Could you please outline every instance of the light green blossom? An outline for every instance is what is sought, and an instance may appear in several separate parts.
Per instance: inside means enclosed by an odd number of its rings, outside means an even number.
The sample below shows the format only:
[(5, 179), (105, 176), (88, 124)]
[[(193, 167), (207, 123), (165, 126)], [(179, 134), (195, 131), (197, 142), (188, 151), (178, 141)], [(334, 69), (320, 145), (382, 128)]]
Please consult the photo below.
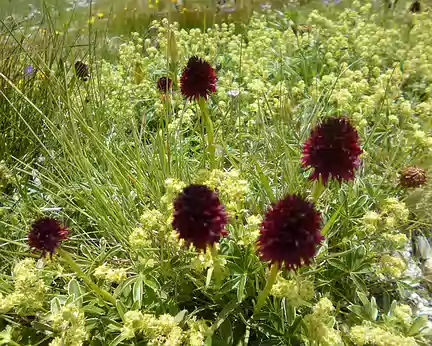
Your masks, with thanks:
[(21, 261), (16, 264), (13, 271), (14, 283), (14, 291), (4, 298), (0, 297), (0, 311), (6, 312), (14, 308), (20, 313), (24, 313), (30, 311), (36, 311), (42, 308), (42, 307), (45, 302), (45, 296), (47, 289), (43, 280), (42, 279), (42, 275), (40, 270), (36, 268), (36, 264), (34, 260), (30, 258), (28, 258)]
[(246, 225), (244, 225), (242, 232), (240, 235), (239, 244), (247, 246), (247, 245), (254, 244), (257, 240), (259, 236), (260, 230), (260, 226), (262, 222), (262, 217), (259, 215), (252, 215), (246, 218)]
[(406, 337), (398, 335), (386, 330), (379, 327), (365, 324), (366, 325), (361, 325), (352, 327), (350, 331), (350, 335), (351, 339), (356, 345), (361, 346), (369, 345), (384, 346), (417, 346), (417, 343), (413, 337)]
[(149, 314), (143, 314), (138, 311), (128, 311), (124, 317), (125, 322), (122, 331), (123, 336), (128, 339), (133, 338), (137, 333), (141, 333), (148, 341), (148, 345), (160, 346), (164, 345), (175, 346), (181, 346), (184, 338), (182, 330), (175, 321), (173, 316), (165, 314), (157, 318), (153, 315)]
[(61, 334), (50, 343), (50, 346), (64, 345), (65, 346), (81, 346), (87, 338), (87, 331), (85, 325), (85, 318), (84, 313), (79, 310), (80, 309), (71, 304), (66, 306), (62, 307), (61, 311), (55, 314), (51, 315), (49, 320), (52, 322), (52, 326), (56, 333)]
[(336, 324), (336, 320), (333, 314), (335, 309), (331, 301), (327, 298), (322, 298), (315, 306), (312, 314), (307, 315), (304, 317), (305, 333), (305, 342), (309, 345), (315, 345), (330, 346), (343, 345), (340, 333), (337, 329), (334, 328)]
[(105, 280), (109, 282), (119, 283), (123, 281), (127, 278), (126, 270), (122, 268), (120, 268), (114, 269), (109, 267), (105, 264), (102, 265), (96, 268), (94, 274), (96, 278)]
[(273, 286), (270, 293), (274, 296), (287, 299), (290, 305), (294, 307), (298, 307), (307, 304), (307, 302), (313, 299), (314, 295), (314, 287), (313, 282), (297, 277), (295, 279), (287, 280), (279, 276), (276, 282)]
[(378, 275), (382, 277), (385, 276), (392, 278), (400, 278), (403, 274), (407, 268), (407, 264), (399, 257), (387, 255), (382, 256), (378, 265), (377, 270)]

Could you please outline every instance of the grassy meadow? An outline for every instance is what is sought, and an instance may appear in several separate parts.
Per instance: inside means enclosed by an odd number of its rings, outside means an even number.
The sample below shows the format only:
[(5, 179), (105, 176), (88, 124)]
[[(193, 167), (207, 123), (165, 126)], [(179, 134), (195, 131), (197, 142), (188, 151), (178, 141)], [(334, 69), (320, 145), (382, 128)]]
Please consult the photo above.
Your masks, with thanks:
[(275, 1), (271, 4), (245, 0), (221, 5), (217, 1), (151, 2), (96, 2), (80, 6), (60, 1), (44, 2), (36, 5), (0, 0), (0, 345), (45, 345), (54, 346), (109, 345), (212, 346), (281, 345), (331, 346), (335, 345), (384, 346), (430, 345), (432, 341), (432, 190), (430, 182), (432, 155), (432, 13), (431, 2), (393, 1)]

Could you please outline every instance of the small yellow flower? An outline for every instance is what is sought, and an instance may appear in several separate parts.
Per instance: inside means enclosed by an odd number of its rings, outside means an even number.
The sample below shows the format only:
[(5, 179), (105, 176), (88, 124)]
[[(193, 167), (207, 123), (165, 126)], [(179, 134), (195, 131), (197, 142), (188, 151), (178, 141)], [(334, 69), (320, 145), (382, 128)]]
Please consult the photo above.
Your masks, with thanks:
[(93, 25), (95, 22), (95, 17), (93, 16), (88, 20), (88, 24), (91, 25)]
[(104, 13), (101, 12), (97, 14), (98, 19), (100, 19), (104, 18), (105, 14), (104, 16)]

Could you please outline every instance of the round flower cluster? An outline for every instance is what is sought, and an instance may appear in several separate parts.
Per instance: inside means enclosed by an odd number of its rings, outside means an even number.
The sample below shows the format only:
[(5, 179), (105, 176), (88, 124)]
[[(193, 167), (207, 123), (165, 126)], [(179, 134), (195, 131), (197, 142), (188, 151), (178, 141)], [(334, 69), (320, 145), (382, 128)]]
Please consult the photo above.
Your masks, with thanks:
[(336, 324), (336, 320), (334, 316), (334, 307), (331, 301), (327, 298), (323, 298), (314, 306), (312, 314), (304, 316), (304, 331), (305, 341), (310, 342), (312, 341), (319, 345), (328, 346), (344, 345), (339, 331), (335, 328)]
[(13, 271), (14, 285), (14, 291), (5, 297), (0, 297), (0, 311), (5, 313), (14, 308), (19, 313), (26, 313), (36, 311), (42, 308), (45, 302), (46, 293), (48, 289), (45, 284), (42, 275), (42, 271), (36, 268), (36, 262), (32, 259), (28, 258), (21, 261), (16, 264)]
[(14, 182), (13, 176), (12, 176), (11, 172), (4, 162), (5, 161), (0, 161), (0, 192), (6, 192), (9, 188)]
[(299, 307), (305, 304), (314, 298), (314, 286), (313, 282), (297, 277), (295, 279), (287, 280), (279, 276), (275, 284), (271, 290), (271, 295), (281, 298), (286, 298), (291, 306), (295, 307)]
[(166, 314), (157, 317), (150, 314), (144, 314), (139, 311), (128, 311), (124, 317), (124, 326), (122, 329), (122, 334), (125, 339), (131, 339), (137, 334), (142, 334), (148, 341), (148, 345), (159, 346), (167, 345), (176, 346), (181, 346), (186, 344), (192, 346), (198, 346), (203, 344), (205, 336), (209, 334), (209, 328), (205, 322), (200, 320), (192, 319), (187, 322), (188, 329), (184, 331), (175, 320), (173, 316)]
[(95, 277), (99, 279), (105, 280), (111, 283), (117, 283), (117, 284), (123, 281), (127, 278), (127, 274), (125, 269), (121, 268), (114, 269), (109, 267), (105, 264), (103, 264), (95, 269), (94, 274)]
[(395, 198), (388, 198), (383, 201), (381, 208), (381, 212), (369, 211), (364, 214), (362, 218), (362, 224), (365, 230), (367, 238), (376, 238), (376, 245), (383, 245), (386, 249), (390, 248), (395, 249), (403, 249), (408, 242), (407, 236), (401, 232), (401, 228), (408, 222), (409, 211), (404, 203), (399, 201)]
[(396, 346), (418, 346), (418, 344), (413, 337), (407, 337), (400, 335), (395, 334), (389, 331), (382, 328), (365, 323), (364, 325), (360, 325), (352, 327), (350, 331), (350, 335), (351, 339), (356, 345), (363, 346), (368, 345), (387, 346), (391, 345)]
[(69, 305), (63, 306), (60, 311), (51, 315), (49, 319), (55, 332), (60, 335), (54, 338), (49, 345), (54, 346), (68, 345), (73, 346), (82, 346), (87, 339), (88, 335), (85, 325), (85, 317), (83, 312), (74, 305), (70, 304)]
[(128, 311), (124, 316), (124, 326), (122, 330), (122, 335), (127, 339), (132, 339), (135, 335), (141, 333), (148, 339), (148, 345), (172, 345), (174, 346), (182, 344), (182, 330), (175, 321), (173, 316), (167, 315), (162, 315), (158, 318), (150, 314), (143, 314), (139, 311)]
[(251, 244), (255, 244), (259, 236), (260, 232), (260, 227), (262, 223), (263, 220), (261, 216), (257, 215), (252, 215), (246, 218), (246, 223), (243, 228), (242, 232), (239, 236), (238, 244), (247, 246)]
[(237, 170), (224, 171), (216, 169), (211, 171), (200, 171), (198, 180), (203, 184), (210, 187), (218, 192), (222, 201), (226, 204), (227, 211), (236, 215), (240, 214), (243, 210), (245, 201), (249, 190), (249, 185), (247, 181), (240, 178), (240, 172)]
[(384, 255), (382, 256), (378, 265), (377, 270), (378, 276), (383, 277), (388, 277), (394, 279), (400, 278), (403, 274), (407, 268), (407, 265), (403, 259), (397, 256)]

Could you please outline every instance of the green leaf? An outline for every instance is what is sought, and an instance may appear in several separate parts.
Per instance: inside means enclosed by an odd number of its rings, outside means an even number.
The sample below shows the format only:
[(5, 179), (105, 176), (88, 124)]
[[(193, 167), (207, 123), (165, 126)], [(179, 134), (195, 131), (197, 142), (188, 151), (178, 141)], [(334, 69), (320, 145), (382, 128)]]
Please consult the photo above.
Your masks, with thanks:
[(74, 296), (74, 300), (78, 307), (81, 307), (83, 302), (82, 301), (82, 296), (80, 286), (76, 279), (73, 279), (69, 281), (68, 286), (68, 292), (70, 296)]
[(184, 321), (186, 316), (187, 316), (188, 311), (187, 310), (183, 310), (179, 312), (175, 317), (175, 322), (179, 324)]
[(138, 277), (133, 286), (133, 297), (134, 305), (137, 305), (139, 309), (142, 305), (143, 285), (143, 281), (141, 277)]
[(119, 300), (117, 300), (116, 303), (116, 307), (120, 317), (121, 317), (122, 320), (124, 320), (124, 317), (126, 309), (123, 303)]
[(344, 272), (347, 272), (347, 267), (346, 269), (345, 263), (338, 259), (329, 259), (328, 262), (330, 265)]
[(86, 305), (83, 307), (83, 311), (91, 314), (100, 315), (106, 315), (105, 310), (94, 305)]
[(366, 295), (362, 292), (358, 291), (357, 294), (357, 295), (362, 303), (364, 307), (368, 308), (370, 303)]
[(159, 286), (157, 282), (153, 280), (145, 278), (147, 279), (144, 280), (144, 284), (154, 290), (154, 292), (158, 292), (159, 290)]
[(207, 272), (206, 281), (206, 287), (209, 287), (211, 280), (213, 271), (213, 267), (210, 267)]
[(331, 228), (337, 220), (339, 216), (340, 212), (342, 208), (342, 205), (341, 205), (331, 217), (327, 222), (323, 228), (321, 232), (323, 236), (327, 236), (327, 235)]
[(61, 309), (61, 305), (60, 300), (56, 297), (55, 297), (51, 300), (50, 305), (50, 309), (52, 314), (56, 314), (60, 313)]
[(237, 306), (241, 303), (237, 301), (237, 297), (233, 299), (222, 309), (222, 310), (216, 319), (214, 323), (211, 328), (212, 332), (213, 333), (218, 330), (218, 329), (225, 320), (237, 307)]
[(117, 336), (109, 345), (110, 346), (115, 346), (119, 344), (124, 340), (125, 340), (125, 336), (121, 334)]
[(242, 275), (240, 279), (239, 284), (237, 287), (237, 296), (238, 302), (240, 302), (244, 299), (245, 293), (245, 287), (247, 280), (247, 275), (245, 274), (243, 275)]
[(432, 258), (432, 250), (430, 245), (427, 239), (423, 236), (418, 236), (417, 239), (418, 248), (422, 258), (425, 259), (429, 259), (431, 256)]
[(415, 319), (408, 332), (408, 336), (415, 336), (420, 333), (422, 329), (423, 329), (427, 326), (428, 320), (425, 316), (420, 316)]
[(376, 302), (375, 297), (372, 297), (371, 300), (369, 311), (371, 319), (375, 321), (377, 319), (378, 315), (378, 310)]

